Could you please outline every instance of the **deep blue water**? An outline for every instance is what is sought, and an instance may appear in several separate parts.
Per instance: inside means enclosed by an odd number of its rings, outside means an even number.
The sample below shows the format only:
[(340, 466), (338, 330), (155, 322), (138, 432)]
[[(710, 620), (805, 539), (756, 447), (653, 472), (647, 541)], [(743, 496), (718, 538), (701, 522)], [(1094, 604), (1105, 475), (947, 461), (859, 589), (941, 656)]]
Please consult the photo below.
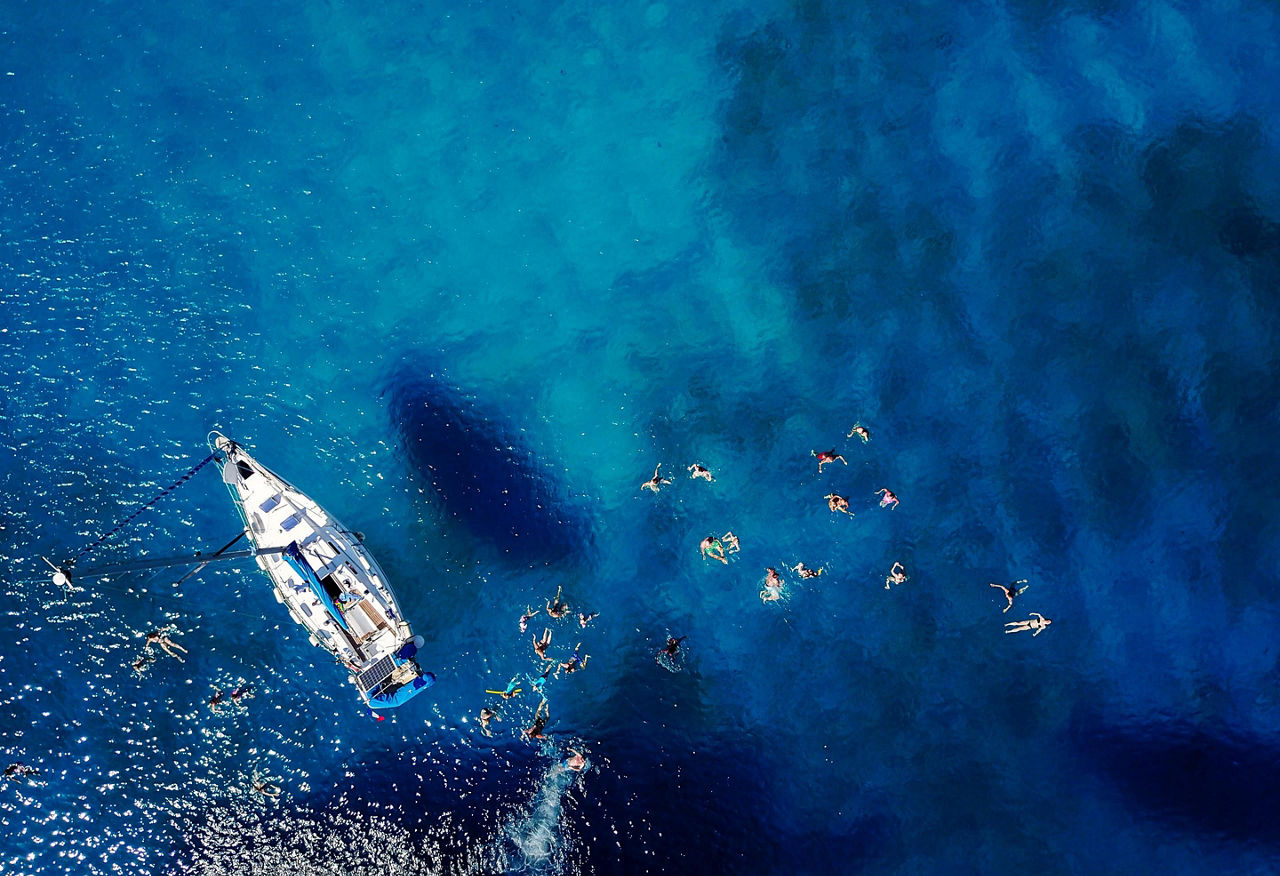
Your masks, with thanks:
[[(1266, 872), (1280, 846), (1275, 624), (1280, 213), (1278, 13), (1270, 4), (1053, 3), (860, 5), (819, 3), (669, 4), (396, 4), (6, 3), (0, 10), (0, 441), (0, 582), (0, 743), (3, 759), (37, 767), (38, 782), (0, 786), (0, 871), (7, 873), (927, 873)], [(252, 567), (216, 566), (174, 591), (175, 573), (136, 574), (62, 596), (39, 558), (67, 559), (199, 461), (216, 426), (365, 534), (420, 633), (438, 686), (380, 724), (289, 620)], [(560, 588), (593, 625), (554, 622), (552, 654), (582, 642), (589, 666), (548, 683), (550, 745), (521, 742), (537, 698), (504, 703), (492, 739), (476, 723), (486, 691), (538, 666), (516, 618)], [(215, 548), (234, 535), (237, 517), (209, 468), (92, 555), (101, 561)], [(190, 657), (131, 671), (145, 631), (171, 621)], [(757, 598), (765, 570), (802, 561), (827, 573), (787, 582), (780, 603)], [(700, 538), (732, 528), (743, 548), (728, 567), (699, 558)], [(256, 687), (246, 709), (211, 716), (208, 696), (243, 679)], [(688, 635), (679, 673), (653, 660), (668, 635)], [(1040, 637), (1001, 631), (1033, 610), (1055, 622)], [(586, 752), (592, 768), (576, 778), (554, 768), (568, 746)], [(989, 581), (1031, 583), (1007, 616)], [(280, 777), (277, 801), (248, 790), (254, 773)], [(658, 463), (674, 482), (655, 495), (639, 488)], [(818, 474), (810, 451), (831, 448), (848, 459)], [(855, 517), (830, 513), (824, 495), (848, 495)], [(888, 592), (883, 578), (898, 560), (911, 578)], [(696, 460), (716, 473), (711, 485), (686, 476)], [(895, 511), (875, 507), (879, 487), (899, 494)], [(844, 437), (857, 420), (872, 429), (870, 444)]]

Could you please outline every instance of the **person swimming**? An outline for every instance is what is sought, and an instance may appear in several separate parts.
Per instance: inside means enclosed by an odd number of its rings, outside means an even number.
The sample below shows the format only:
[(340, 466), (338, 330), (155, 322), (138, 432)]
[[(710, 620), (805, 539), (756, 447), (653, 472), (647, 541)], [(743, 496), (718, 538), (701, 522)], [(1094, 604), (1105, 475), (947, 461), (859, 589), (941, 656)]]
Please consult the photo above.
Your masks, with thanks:
[(688, 467), (692, 479), (703, 479), (709, 482), (714, 482), (714, 478), (710, 470), (698, 463), (694, 463)]
[(821, 452), (811, 450), (811, 456), (817, 457), (818, 465), (818, 470), (820, 474), (824, 465), (835, 461), (839, 461), (847, 466), (847, 462), (842, 455), (836, 454), (834, 448), (832, 450)]
[(833, 493), (827, 495), (828, 506), (831, 511), (845, 513), (850, 516), (854, 516), (853, 512), (849, 510), (849, 503), (848, 499)]
[[(530, 740), (541, 740), (546, 738), (544, 731), (549, 715), (549, 709), (547, 700), (543, 699), (536, 710), (532, 725), (523, 731), (523, 735)], [(544, 709), (547, 709), (544, 715)]]
[(479, 716), (479, 720), (483, 734), (490, 737), (493, 735), (489, 725), (492, 720), (502, 721), (500, 714), (496, 711), (487, 707), (481, 709)]
[(668, 485), (672, 483), (670, 479), (662, 478), (659, 474), (661, 463), (655, 468), (654, 476), (640, 486), (642, 490), (648, 489), (656, 493), (660, 490), (661, 486)]
[(728, 561), (725, 552), (724, 546), (720, 539), (712, 534), (702, 540), (699, 547), (704, 560), (708, 558), (715, 559), (727, 565)]
[(577, 772), (581, 772), (586, 765), (587, 761), (585, 756), (580, 752), (572, 748), (568, 748), (569, 756), (562, 761), (562, 766), (567, 769)]
[(521, 633), (527, 632), (528, 621), (539, 613), (539, 610), (533, 610), (530, 606), (526, 606), (526, 613), (523, 614), (519, 620), (519, 629)]
[(1020, 632), (1029, 630), (1033, 631), (1033, 637), (1037, 636), (1043, 631), (1053, 622), (1037, 612), (1029, 612), (1033, 616), (1025, 620), (1010, 622), (1005, 624), (1005, 634)]
[(721, 538), (725, 547), (725, 553), (738, 553), (740, 549), (740, 542), (738, 537), (730, 531), (724, 534)]
[(673, 637), (669, 637), (666, 646), (660, 651), (660, 655), (665, 655), (669, 657), (675, 657), (679, 652), (681, 643), (689, 637), (686, 635), (678, 638)]
[(573, 654), (568, 660), (560, 663), (557, 672), (562, 669), (566, 674), (571, 674), (584, 668), (590, 655), (584, 655), (579, 660), (579, 651), (581, 647), (581, 641), (575, 647)]
[(876, 491), (876, 494), (881, 496), (880, 503), (880, 507), (888, 507), (892, 508), (896, 507), (899, 501), (895, 494), (890, 490), (885, 487), (880, 490)]
[(542, 694), (546, 682), (548, 678), (555, 670), (558, 676), (557, 666), (554, 662), (550, 662), (546, 667), (540, 676), (536, 678), (530, 676), (531, 690), (536, 693)]
[(905, 573), (905, 569), (899, 562), (895, 562), (892, 567), (888, 577), (885, 580), (885, 589), (891, 589), (891, 585), (900, 585), (906, 581), (908, 577)]
[(39, 774), (38, 770), (22, 762), (16, 762), (8, 765), (3, 772), (3, 777), (8, 780), (21, 782), (27, 777)]
[(184, 662), (184, 658), (172, 649), (176, 649), (184, 654), (188, 653), (187, 649), (171, 640), (168, 634), (174, 629), (170, 626), (146, 634), (144, 646), (150, 651), (152, 645), (159, 644), (165, 653), (179, 660), (179, 662)]
[(534, 637), (533, 646), (536, 654), (544, 661), (553, 660), (547, 656), (546, 651), (551, 641), (551, 630), (546, 628), (541, 639)]
[(594, 620), (600, 614), (597, 612), (592, 612), (590, 613), (579, 613), (579, 623), (581, 628), (585, 629), (590, 621)]
[(519, 686), (519, 677), (517, 676), (511, 680), (504, 691), (499, 694), (503, 699), (512, 699), (521, 689)]
[(865, 443), (869, 442), (871, 437), (869, 431), (859, 423), (855, 423), (847, 437), (851, 438), (857, 435)]
[(553, 600), (547, 601), (545, 607), (547, 612), (550, 617), (558, 619), (563, 618), (568, 612), (570, 608), (569, 604), (561, 601), (561, 597), (562, 587), (558, 587), (557, 592)]
[(225, 700), (225, 693), (220, 689), (215, 688), (214, 694), (208, 701), (208, 705), (211, 711), (217, 712), (220, 706), (224, 704)]
[(255, 773), (252, 780), (252, 790), (272, 799), (280, 796), (282, 789), (275, 783), (279, 781), (279, 777), (270, 777), (268, 776), (260, 777)]
[(995, 582), (989, 582), (989, 586), (1001, 590), (1007, 601), (1006, 607), (1001, 612), (1005, 613), (1013, 607), (1014, 599), (1028, 588), (1025, 586), (1018, 588), (1019, 584), (1027, 585), (1027, 579), (1021, 579), (1006, 586)]
[(137, 675), (143, 676), (146, 672), (155, 662), (155, 658), (153, 654), (149, 653), (144, 653), (136, 658), (131, 665)]
[(813, 569), (806, 566), (803, 562), (800, 562), (792, 569), (803, 579), (811, 578), (821, 576), (824, 572), (824, 568)]

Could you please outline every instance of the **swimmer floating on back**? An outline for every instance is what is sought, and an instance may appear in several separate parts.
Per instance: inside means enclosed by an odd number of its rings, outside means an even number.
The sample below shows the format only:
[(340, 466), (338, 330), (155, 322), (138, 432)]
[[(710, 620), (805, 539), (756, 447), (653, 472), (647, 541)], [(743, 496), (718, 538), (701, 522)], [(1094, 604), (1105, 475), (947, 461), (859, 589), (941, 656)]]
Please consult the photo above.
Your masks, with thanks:
[(869, 442), (871, 436), (868, 430), (859, 423), (855, 423), (847, 437), (851, 438), (857, 435), (865, 443)]
[(662, 478), (659, 474), (661, 463), (655, 467), (654, 476), (640, 486), (642, 490), (648, 489), (656, 493), (660, 490), (661, 486), (672, 484), (672, 480)]
[(1018, 585), (1023, 584), (1027, 584), (1027, 579), (1020, 579), (1007, 586), (992, 582), (988, 585), (1001, 590), (1007, 601), (1006, 607), (1002, 609), (1002, 613), (1007, 612), (1013, 605), (1015, 598), (1026, 590), (1027, 586), (1019, 588)]
[(1036, 612), (1031, 612), (1032, 617), (1026, 620), (1011, 622), (1005, 624), (1005, 630), (1006, 634), (1032, 630), (1035, 637), (1051, 624), (1051, 620)]
[(589, 613), (579, 613), (579, 621), (580, 627), (585, 629), (590, 621), (599, 616), (599, 612), (593, 612)]
[(803, 562), (799, 562), (793, 569), (802, 579), (817, 577), (824, 573), (824, 568), (813, 569), (806, 566)]
[(711, 472), (699, 463), (695, 463), (687, 467), (692, 479), (703, 479), (709, 482), (715, 482)]
[(838, 460), (847, 466), (847, 462), (842, 455), (836, 454), (834, 448), (832, 450), (821, 452), (811, 450), (811, 455), (817, 458), (819, 474), (821, 473), (823, 466), (827, 464)]
[(875, 493), (881, 496), (880, 503), (880, 507), (888, 507), (895, 508), (899, 501), (895, 494), (890, 490), (886, 488), (882, 488)]
[(721, 538), (726, 548), (726, 553), (737, 553), (740, 549), (740, 545), (739, 538), (730, 531), (724, 534)]

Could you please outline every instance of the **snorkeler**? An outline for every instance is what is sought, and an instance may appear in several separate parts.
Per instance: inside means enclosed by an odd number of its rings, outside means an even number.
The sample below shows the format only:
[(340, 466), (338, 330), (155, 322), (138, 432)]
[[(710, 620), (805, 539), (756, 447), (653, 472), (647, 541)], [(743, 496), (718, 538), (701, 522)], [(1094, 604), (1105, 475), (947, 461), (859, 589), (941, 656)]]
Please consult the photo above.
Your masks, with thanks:
[(687, 635), (677, 638), (673, 637), (669, 637), (666, 646), (659, 652), (659, 656), (675, 657), (678, 654), (681, 643), (689, 637)]
[(740, 545), (739, 538), (730, 531), (724, 534), (721, 538), (726, 548), (726, 553), (737, 553), (740, 549)]
[(536, 654), (544, 661), (549, 661), (553, 659), (547, 657), (546, 651), (551, 641), (551, 630), (546, 628), (541, 639), (534, 637), (533, 646)]
[(521, 617), (519, 621), (519, 629), (522, 634), (527, 631), (528, 622), (531, 618), (539, 613), (539, 610), (533, 610), (530, 606), (526, 606), (526, 612)]
[(255, 773), (252, 780), (252, 790), (267, 797), (274, 798), (279, 797), (281, 793), (281, 788), (275, 783), (279, 781), (279, 777), (270, 777), (268, 776), (260, 777)]
[(554, 670), (558, 676), (557, 666), (553, 660), (545, 668), (541, 675), (536, 678), (530, 677), (529, 680), (531, 684), (531, 690), (536, 693), (542, 694), (543, 688), (548, 678)]
[(728, 561), (725, 552), (724, 546), (719, 538), (710, 535), (702, 540), (699, 547), (704, 560), (708, 558), (715, 559), (727, 565)]
[(579, 623), (581, 628), (585, 629), (590, 621), (599, 616), (599, 612), (593, 612), (589, 613), (579, 613)]
[(579, 651), (581, 647), (581, 641), (575, 647), (573, 654), (568, 660), (559, 664), (556, 675), (558, 676), (559, 670), (564, 670), (566, 674), (571, 674), (584, 668), (590, 655), (584, 655), (579, 660)]
[(804, 562), (800, 562), (792, 569), (803, 579), (818, 577), (824, 573), (824, 568), (813, 569), (805, 566)]
[(709, 482), (714, 482), (714, 478), (710, 470), (698, 463), (694, 463), (688, 467), (692, 479), (703, 479)]
[(185, 654), (188, 653), (187, 649), (171, 640), (168, 633), (173, 629), (170, 625), (159, 630), (146, 633), (145, 646), (149, 651), (152, 645), (157, 644), (169, 655), (184, 663), (183, 658), (172, 649), (176, 649)]
[[(545, 739), (544, 729), (549, 717), (549, 709), (547, 700), (543, 699), (536, 710), (533, 722), (531, 726), (523, 731), (523, 735), (528, 739), (532, 740), (537, 739)], [(542, 713), (545, 708), (547, 713)]]
[(479, 720), (483, 733), (487, 736), (493, 736), (488, 723), (492, 720), (502, 721), (500, 714), (494, 710), (487, 708), (482, 708), (479, 715)]
[(1018, 587), (1019, 584), (1027, 585), (1027, 579), (1020, 579), (1007, 586), (992, 582), (988, 585), (1001, 590), (1007, 601), (1006, 607), (1002, 609), (1002, 613), (1006, 612), (1013, 606), (1015, 598), (1027, 589), (1028, 586)]
[(905, 572), (905, 568), (898, 562), (894, 562), (888, 577), (885, 580), (885, 589), (891, 589), (891, 585), (900, 585), (909, 579)]
[(1051, 620), (1036, 612), (1029, 612), (1033, 617), (1026, 620), (1011, 622), (1005, 624), (1005, 634), (1033, 630), (1033, 637), (1036, 636), (1051, 624)]
[(25, 777), (35, 775), (39, 772), (37, 769), (21, 762), (16, 762), (6, 766), (3, 772), (3, 777), (9, 780), (21, 782)]
[(859, 423), (855, 423), (847, 437), (853, 437), (856, 435), (860, 437), (864, 443), (869, 442), (871, 436), (868, 430)]
[(547, 602), (545, 607), (549, 616), (557, 619), (562, 618), (568, 613), (570, 606), (566, 603), (561, 601), (561, 595), (562, 587), (558, 587), (556, 595), (553, 600)]
[(817, 458), (818, 462), (818, 471), (821, 472), (824, 465), (838, 460), (847, 466), (847, 462), (842, 455), (836, 454), (834, 448), (832, 450), (821, 452), (811, 450), (811, 455)]
[(847, 514), (854, 517), (854, 513), (849, 510), (849, 502), (846, 498), (833, 493), (826, 496), (829, 509), (833, 512), (841, 512)]
[(641, 489), (643, 490), (647, 489), (657, 493), (661, 486), (672, 484), (672, 480), (660, 477), (659, 473), (661, 465), (661, 462), (655, 469), (653, 477), (642, 484)]
[(899, 501), (895, 494), (890, 490), (885, 487), (880, 490), (876, 491), (876, 494), (881, 496), (880, 503), (880, 507), (896, 507)]

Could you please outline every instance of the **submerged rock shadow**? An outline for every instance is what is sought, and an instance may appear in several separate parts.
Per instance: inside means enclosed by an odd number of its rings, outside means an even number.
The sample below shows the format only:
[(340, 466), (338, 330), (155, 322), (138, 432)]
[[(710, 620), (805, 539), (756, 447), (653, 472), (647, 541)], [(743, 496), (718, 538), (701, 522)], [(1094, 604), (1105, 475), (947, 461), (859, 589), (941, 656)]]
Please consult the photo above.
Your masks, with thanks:
[(535, 456), (512, 423), (485, 410), (481, 404), (436, 376), (431, 368), (406, 362), (391, 375), (384, 392), (407, 459), (431, 485), (448, 513), (462, 522), (472, 534), (493, 544), (500, 552), (516, 562), (530, 566), (550, 564), (570, 556), (579, 556), (593, 541), (593, 528), (581, 500), (571, 496), (569, 489), (554, 476), (549, 465)]
[(1075, 716), (1070, 739), (1079, 754), (1127, 797), (1150, 814), (1183, 829), (1222, 839), (1280, 844), (1280, 825), (1273, 816), (1280, 806), (1280, 744), (1221, 727), (1212, 729), (1181, 720), (1111, 723), (1092, 713)]

